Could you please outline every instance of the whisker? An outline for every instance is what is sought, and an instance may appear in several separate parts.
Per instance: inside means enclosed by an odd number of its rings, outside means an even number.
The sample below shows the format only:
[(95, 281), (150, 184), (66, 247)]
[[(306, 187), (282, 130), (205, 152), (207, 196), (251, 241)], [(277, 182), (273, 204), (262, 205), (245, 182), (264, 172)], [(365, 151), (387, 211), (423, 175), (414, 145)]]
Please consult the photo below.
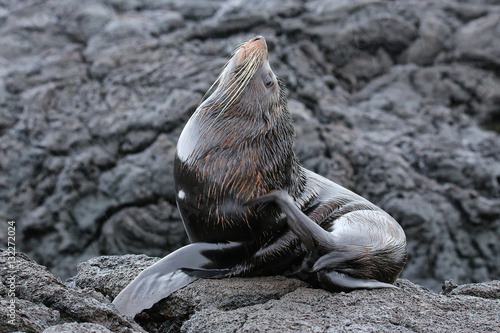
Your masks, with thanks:
[(228, 82), (223, 82), (224, 74), (232, 59), (246, 42), (237, 46), (235, 50), (231, 54), (230, 60), (225, 64), (224, 69), (207, 93), (211, 92), (214, 86), (218, 85), (217, 89), (221, 88), (221, 93), (212, 102), (213, 105), (217, 104), (219, 111), (206, 130), (210, 130), (220, 117), (226, 113), (240, 97), (251, 80), (262, 64), (261, 63), (262, 54), (266, 51), (259, 49), (250, 49), (242, 63), (233, 71), (232, 76)]

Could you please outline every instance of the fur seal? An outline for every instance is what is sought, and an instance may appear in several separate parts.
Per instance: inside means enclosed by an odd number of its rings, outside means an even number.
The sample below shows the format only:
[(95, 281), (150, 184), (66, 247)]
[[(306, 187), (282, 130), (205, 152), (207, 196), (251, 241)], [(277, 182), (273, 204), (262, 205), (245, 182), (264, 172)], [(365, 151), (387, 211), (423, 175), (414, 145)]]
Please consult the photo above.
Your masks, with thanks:
[(133, 316), (180, 288), (201, 277), (212, 278), (281, 274), (306, 280), (322, 288), (334, 291), (364, 288), (391, 288), (406, 263), (406, 238), (403, 230), (395, 220), (380, 208), (345, 188), (302, 167), (293, 150), (294, 130), (287, 104), (288, 97), (285, 85), (274, 73), (269, 65), (267, 45), (263, 36), (257, 36), (238, 47), (213, 86), (214, 90), (192, 115), (179, 137), (174, 168), (178, 207), (191, 244), (177, 250), (144, 271), (117, 296), (113, 303), (124, 314)]

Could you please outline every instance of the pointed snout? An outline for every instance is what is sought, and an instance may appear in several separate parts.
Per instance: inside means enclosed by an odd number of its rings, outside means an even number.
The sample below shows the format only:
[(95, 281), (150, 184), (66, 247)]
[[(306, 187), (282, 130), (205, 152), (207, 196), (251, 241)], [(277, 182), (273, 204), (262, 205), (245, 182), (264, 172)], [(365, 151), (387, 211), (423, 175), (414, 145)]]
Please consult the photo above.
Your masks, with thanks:
[(239, 64), (243, 63), (248, 56), (258, 54), (265, 57), (266, 60), (268, 56), (267, 44), (263, 36), (259, 35), (251, 39), (242, 45), (237, 54), (237, 63)]

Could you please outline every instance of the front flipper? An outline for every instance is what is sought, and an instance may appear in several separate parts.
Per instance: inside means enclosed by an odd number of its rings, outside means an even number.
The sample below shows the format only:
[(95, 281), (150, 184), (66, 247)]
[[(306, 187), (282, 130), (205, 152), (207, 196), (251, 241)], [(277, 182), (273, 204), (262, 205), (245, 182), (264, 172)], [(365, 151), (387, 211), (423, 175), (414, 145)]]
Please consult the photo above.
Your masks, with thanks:
[(205, 275), (219, 276), (228, 270), (218, 267), (217, 257), (222, 255), (224, 251), (230, 250), (235, 248), (239, 245), (235, 243), (214, 244), (210, 243), (193, 243), (179, 249), (168, 255), (153, 265), (143, 271), (126, 287), (118, 294), (113, 303), (122, 314), (132, 317), (144, 310), (149, 308), (162, 299), (179, 289), (198, 279), (199, 275), (195, 272), (204, 272)]

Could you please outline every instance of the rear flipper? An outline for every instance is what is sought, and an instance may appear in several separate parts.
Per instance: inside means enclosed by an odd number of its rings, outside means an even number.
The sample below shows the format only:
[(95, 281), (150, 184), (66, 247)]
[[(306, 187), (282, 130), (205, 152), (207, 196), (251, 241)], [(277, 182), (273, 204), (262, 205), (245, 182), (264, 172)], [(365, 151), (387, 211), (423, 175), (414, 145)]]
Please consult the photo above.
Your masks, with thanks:
[[(372, 278), (373, 274), (368, 271), (378, 272), (379, 265), (388, 265), (383, 255), (382, 260), (374, 253), (369, 255), (373, 261), (368, 265), (362, 259), (368, 255), (366, 249), (363, 245), (364, 237), (358, 235), (359, 229), (347, 236), (355, 243), (362, 241), (356, 246), (348, 247), (344, 244), (336, 244), (334, 236), (313, 221), (297, 207), (292, 197), (284, 190), (270, 192), (248, 202), (249, 205), (260, 203), (275, 202), (287, 217), (288, 226), (308, 249), (322, 255), (313, 266), (312, 272), (315, 272), (318, 280), (324, 288), (332, 291), (362, 289), (389, 288), (397, 288), (393, 285)], [(366, 278), (356, 278), (343, 272), (352, 271), (355, 276), (366, 276)]]
[(275, 190), (247, 202), (247, 205), (254, 205), (260, 203), (275, 202), (287, 217), (287, 223), (292, 230), (307, 247), (311, 251), (316, 250), (318, 246), (322, 248), (325, 247), (330, 248), (334, 246), (331, 235), (302, 212), (296, 205), (292, 197), (285, 190)]
[(113, 303), (120, 313), (132, 317), (144, 310), (149, 308), (162, 299), (179, 289), (198, 279), (200, 277), (221, 277), (228, 273), (229, 269), (221, 269), (215, 260), (217, 256), (221, 255), (223, 251), (232, 249), (238, 247), (237, 243), (214, 244), (208, 243), (193, 243), (179, 249), (163, 258), (158, 262), (143, 271), (126, 287), (118, 294)]
[(398, 288), (391, 284), (378, 281), (374, 279), (363, 279), (355, 278), (345, 274), (335, 271), (331, 271), (321, 270), (317, 272), (317, 276), (318, 280), (324, 288), (333, 291), (347, 291), (357, 289), (368, 289), (391, 288)]

